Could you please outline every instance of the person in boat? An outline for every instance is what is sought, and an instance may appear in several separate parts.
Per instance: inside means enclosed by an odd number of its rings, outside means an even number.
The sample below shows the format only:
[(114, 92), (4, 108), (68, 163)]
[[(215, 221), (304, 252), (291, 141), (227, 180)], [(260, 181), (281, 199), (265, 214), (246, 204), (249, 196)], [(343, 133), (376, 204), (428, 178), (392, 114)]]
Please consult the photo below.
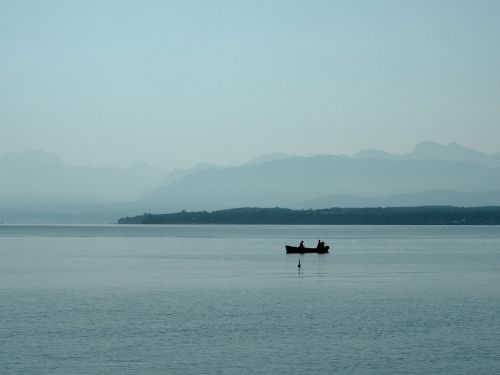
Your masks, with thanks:
[(302, 243), (305, 241), (301, 241), (299, 245), (299, 248), (304, 248), (304, 244)]
[(320, 240), (318, 240), (317, 249), (322, 249), (324, 246), (324, 242), (323, 242)]

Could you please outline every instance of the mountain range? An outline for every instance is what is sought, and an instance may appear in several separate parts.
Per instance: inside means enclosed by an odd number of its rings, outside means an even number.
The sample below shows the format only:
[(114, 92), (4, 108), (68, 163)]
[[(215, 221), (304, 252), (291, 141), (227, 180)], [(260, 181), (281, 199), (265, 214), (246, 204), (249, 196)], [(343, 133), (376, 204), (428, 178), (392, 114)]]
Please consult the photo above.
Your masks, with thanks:
[[(457, 144), (443, 145), (432, 142), (422, 142), (411, 153), (399, 155), (377, 150), (363, 150), (352, 156), (337, 155), (298, 156), (286, 154), (265, 155), (238, 166), (222, 167), (200, 164), (191, 169), (166, 170), (137, 161), (127, 168), (107, 167), (98, 168), (69, 165), (55, 155), (39, 151), (26, 151), (16, 154), (10, 153), (0, 157), (0, 214), (7, 222), (9, 217), (36, 214), (41, 217), (44, 213), (59, 214), (85, 215), (86, 220), (108, 221), (112, 218), (148, 212), (158, 213), (185, 210), (215, 210), (234, 207), (270, 207), (305, 208), (401, 206), (439, 205), (471, 206), (500, 205), (500, 153), (486, 154)], [(92, 213), (99, 213), (101, 218), (91, 218)]]
[(140, 161), (132, 162), (128, 168), (121, 168), (108, 166), (94, 167), (69, 165), (56, 155), (36, 150), (27, 150), (19, 153), (8, 153), (0, 157), (0, 173), (1, 177), (0, 194), (0, 204), (18, 204), (107, 203), (129, 201), (135, 201), (154, 189), (171, 183), (190, 173), (210, 168), (207, 164), (200, 164), (191, 169), (184, 170), (180, 169), (168, 170), (152, 166)]

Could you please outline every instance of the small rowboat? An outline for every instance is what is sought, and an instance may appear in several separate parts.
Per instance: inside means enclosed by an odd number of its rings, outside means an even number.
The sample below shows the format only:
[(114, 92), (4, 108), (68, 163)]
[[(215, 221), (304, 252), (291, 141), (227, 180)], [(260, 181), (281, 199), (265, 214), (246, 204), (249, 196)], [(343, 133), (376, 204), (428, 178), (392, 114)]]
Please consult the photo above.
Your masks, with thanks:
[(324, 254), (329, 252), (329, 246), (327, 246), (316, 248), (298, 247), (286, 245), (286, 253), (288, 254), (295, 253), (299, 254), (312, 253)]

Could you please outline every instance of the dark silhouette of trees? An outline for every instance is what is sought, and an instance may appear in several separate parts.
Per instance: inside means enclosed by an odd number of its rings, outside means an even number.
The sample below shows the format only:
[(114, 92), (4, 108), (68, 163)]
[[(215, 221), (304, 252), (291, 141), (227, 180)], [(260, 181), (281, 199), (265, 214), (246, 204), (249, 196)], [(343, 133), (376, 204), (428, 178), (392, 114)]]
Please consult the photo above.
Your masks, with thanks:
[(470, 207), (432, 206), (423, 206), (421, 207), (353, 208), (333, 208), (313, 210), (296, 210), (281, 208), (258, 208), (250, 207), (229, 209), (210, 212), (205, 211), (193, 212), (182, 211), (177, 213), (161, 214), (145, 213), (139, 216), (122, 218), (118, 220), (118, 224), (275, 224), (298, 225), (302, 224), (319, 225), (354, 225), (358, 224), (371, 225), (500, 225), (500, 207)]

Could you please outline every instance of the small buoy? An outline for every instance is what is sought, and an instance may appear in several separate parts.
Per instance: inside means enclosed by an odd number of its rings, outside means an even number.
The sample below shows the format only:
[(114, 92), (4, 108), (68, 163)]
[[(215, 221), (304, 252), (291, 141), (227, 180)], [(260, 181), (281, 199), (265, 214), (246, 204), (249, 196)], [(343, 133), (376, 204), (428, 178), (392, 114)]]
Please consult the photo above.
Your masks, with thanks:
[(299, 261), (297, 268), (298, 266), (299, 273), (301, 269), (301, 267), (300, 258)]

